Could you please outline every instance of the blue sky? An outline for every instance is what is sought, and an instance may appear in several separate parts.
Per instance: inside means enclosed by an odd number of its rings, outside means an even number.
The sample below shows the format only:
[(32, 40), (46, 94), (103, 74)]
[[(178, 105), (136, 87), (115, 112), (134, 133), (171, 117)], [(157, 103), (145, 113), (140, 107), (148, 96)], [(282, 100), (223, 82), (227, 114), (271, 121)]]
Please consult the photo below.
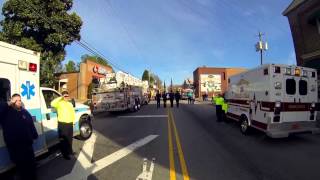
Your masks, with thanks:
[[(75, 0), (73, 9), (84, 21), (81, 33), (82, 38), (105, 55), (110, 60), (132, 74), (141, 77), (143, 70), (149, 69), (160, 76), (160, 78), (170, 83), (171, 76), (175, 84), (181, 84), (185, 78), (190, 77), (196, 68), (203, 65), (217, 67), (239, 67), (252, 68), (260, 64), (259, 54), (255, 50), (254, 45), (258, 40), (257, 34), (259, 30), (267, 34), (264, 38), (268, 41), (270, 48), (265, 54), (265, 63), (274, 63), (295, 64), (295, 56), (291, 34), (287, 18), (282, 15), (283, 10), (290, 4), (291, 0), (177, 0), (93, 0), (87, 1)], [(80, 56), (88, 52), (75, 43), (66, 48), (67, 53), (66, 60), (80, 61)]]

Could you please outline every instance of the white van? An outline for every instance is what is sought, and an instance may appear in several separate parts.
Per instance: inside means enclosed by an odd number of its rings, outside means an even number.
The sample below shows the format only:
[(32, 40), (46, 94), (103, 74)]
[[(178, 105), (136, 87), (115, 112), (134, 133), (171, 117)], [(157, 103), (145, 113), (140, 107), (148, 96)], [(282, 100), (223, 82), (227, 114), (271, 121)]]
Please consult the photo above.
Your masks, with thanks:
[(245, 134), (250, 127), (263, 131), (269, 136), (275, 138), (287, 137), (289, 134), (310, 132), (318, 134), (319, 130), (316, 125), (316, 119), (317, 115), (316, 106), (318, 96), (317, 85), (317, 72), (313, 69), (304, 67), (274, 64), (266, 64), (254, 69), (242, 73), (229, 78), (229, 86), (225, 96), (227, 102), (229, 106), (227, 113), (227, 118), (233, 119), (241, 122), (240, 130)]
[[(58, 143), (57, 122), (57, 114), (54, 109), (50, 107), (50, 102), (55, 98), (61, 95), (53, 89), (40, 87), (39, 83), (40, 67), (40, 54), (36, 52), (19, 47), (6, 43), (0, 41), (0, 101), (7, 102), (10, 98), (12, 94), (16, 93), (20, 94), (25, 107), (29, 112), (32, 115), (39, 137), (34, 144), (34, 148), (36, 156), (40, 155), (47, 152), (48, 148)], [(91, 122), (93, 118), (89, 107), (82, 104), (75, 104), (76, 114), (76, 124), (74, 127), (74, 136), (77, 136), (82, 139), (88, 139), (92, 133), (92, 127)], [(12, 166), (3, 138), (2, 128), (0, 124), (0, 173), (1, 173), (11, 168)]]

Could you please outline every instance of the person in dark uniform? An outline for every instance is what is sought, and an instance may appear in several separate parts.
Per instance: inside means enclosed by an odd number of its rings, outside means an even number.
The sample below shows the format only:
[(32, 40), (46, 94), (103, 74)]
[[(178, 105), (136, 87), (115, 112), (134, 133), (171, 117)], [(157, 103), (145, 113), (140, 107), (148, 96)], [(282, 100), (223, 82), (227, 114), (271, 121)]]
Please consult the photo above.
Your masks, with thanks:
[(171, 108), (173, 108), (174, 94), (172, 90), (171, 90), (169, 94), (169, 96)]
[(28, 111), (22, 107), (21, 96), (18, 94), (14, 94), (11, 99), (10, 103), (4, 102), (0, 102), (0, 123), (2, 127), (4, 141), (6, 145), (11, 160), (16, 166), (18, 174), (22, 180), (36, 180), (36, 169), (35, 156), (33, 148), (33, 144), (34, 140), (38, 138), (38, 134), (34, 125), (32, 117)]
[(156, 95), (157, 107), (158, 108), (160, 108), (161, 95), (159, 90)]
[(167, 95), (168, 94), (164, 91), (162, 95), (164, 107), (165, 109), (166, 107)]
[(180, 91), (176, 91), (175, 95), (176, 105), (178, 109), (179, 107), (179, 102), (181, 98), (181, 96), (179, 92)]

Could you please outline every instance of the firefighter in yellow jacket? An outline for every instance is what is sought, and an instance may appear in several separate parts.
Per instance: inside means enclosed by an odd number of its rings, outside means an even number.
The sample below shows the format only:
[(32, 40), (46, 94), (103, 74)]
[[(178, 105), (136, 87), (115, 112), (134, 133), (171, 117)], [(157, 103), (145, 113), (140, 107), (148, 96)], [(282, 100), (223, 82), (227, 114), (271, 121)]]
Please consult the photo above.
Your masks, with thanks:
[(75, 111), (73, 105), (70, 101), (70, 99), (69, 95), (67, 91), (63, 91), (62, 93), (62, 97), (59, 97), (55, 99), (51, 102), (51, 107), (55, 108), (57, 110), (58, 118), (58, 132), (60, 143), (60, 149), (62, 154), (65, 159), (70, 160), (70, 155), (74, 154), (73, 153), (72, 147), (73, 133), (73, 127), (75, 120)]

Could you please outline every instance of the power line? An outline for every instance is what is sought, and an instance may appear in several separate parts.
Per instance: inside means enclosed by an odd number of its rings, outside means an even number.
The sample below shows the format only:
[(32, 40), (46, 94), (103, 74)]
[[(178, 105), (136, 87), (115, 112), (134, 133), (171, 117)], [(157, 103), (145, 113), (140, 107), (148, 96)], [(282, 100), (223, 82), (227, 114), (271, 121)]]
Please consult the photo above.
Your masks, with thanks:
[[(128, 74), (128, 72), (123, 69), (116, 64), (109, 60), (107, 60), (106, 56), (105, 56), (95, 48), (85, 41), (83, 39), (81, 43), (81, 40), (75, 40), (75, 42), (83, 48), (88, 51), (94, 55), (95, 55), (110, 63), (115, 68), (124, 72)], [(37, 12), (37, 11), (35, 7), (31, 4), (27, 4), (26, 2), (22, 0), (21, 2), (23, 2), (25, 6), (31, 8), (31, 9), (35, 14), (39, 15), (39, 17), (46, 21), (47, 23), (51, 24), (51, 21), (46, 16), (42, 16), (35, 12)]]
[(110, 9), (112, 14), (118, 19), (118, 22), (123, 29), (127, 36), (129, 40), (129, 42), (134, 49), (136, 49), (137, 53), (141, 60), (143, 59), (142, 56), (142, 54), (139, 47), (138, 47), (136, 42), (129, 31), (127, 27), (124, 23), (121, 22), (119, 14), (112, 4), (110, 0), (105, 0), (106, 4), (108, 5)]

